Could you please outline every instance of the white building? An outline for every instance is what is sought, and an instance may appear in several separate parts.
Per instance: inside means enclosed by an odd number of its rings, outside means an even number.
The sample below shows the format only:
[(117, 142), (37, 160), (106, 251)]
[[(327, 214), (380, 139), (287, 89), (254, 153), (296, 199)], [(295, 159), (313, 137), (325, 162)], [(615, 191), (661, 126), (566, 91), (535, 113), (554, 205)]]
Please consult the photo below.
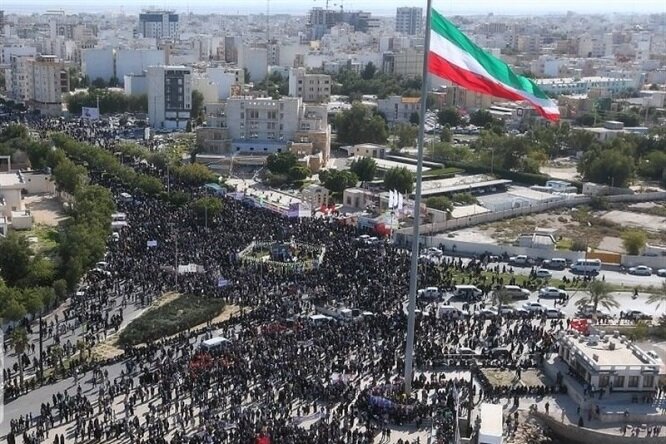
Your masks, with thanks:
[(423, 48), (408, 48), (395, 52), (387, 52), (383, 54), (382, 63), (382, 71), (386, 74), (408, 78), (414, 78), (422, 75), (423, 63)]
[(37, 55), (37, 51), (36, 47), (32, 46), (4, 46), (2, 49), (2, 59), (0, 62), (3, 64), (10, 64), (12, 56), (24, 56), (33, 57)]
[(165, 51), (160, 49), (118, 49), (115, 54), (115, 76), (122, 81), (126, 75), (133, 74), (140, 74), (147, 70), (149, 66), (165, 65)]
[(174, 11), (162, 10), (146, 10), (139, 15), (139, 23), (137, 31), (145, 38), (166, 39), (179, 39), (179, 16)]
[(148, 111), (151, 127), (155, 128), (178, 129), (185, 129), (191, 113), (192, 85), (192, 73), (191, 68), (183, 66), (150, 66), (147, 71), (148, 93)]
[(289, 96), (303, 98), (303, 102), (326, 102), (330, 99), (331, 89), (331, 79), (330, 75), (324, 74), (308, 74), (304, 68), (291, 68), (289, 71)]
[(653, 392), (658, 384), (660, 368), (663, 364), (660, 360), (651, 356), (625, 338), (605, 336), (564, 335), (558, 340), (559, 350), (559, 355), (573, 372), (593, 387), (608, 389), (612, 387), (613, 392)]
[(413, 113), (419, 113), (420, 109), (420, 98), (414, 97), (390, 96), (386, 98), (377, 100), (377, 110), (384, 115), (391, 126), (400, 123), (409, 123)]
[(63, 61), (52, 55), (46, 56), (40, 56), (33, 57), (12, 56), (10, 67), (6, 74), (6, 85), (8, 96), (12, 99), (22, 102), (46, 114), (60, 114), (62, 110), (62, 94), (69, 91), (69, 77)]
[(240, 87), (245, 83), (244, 74), (244, 70), (239, 68), (221, 67), (210, 67), (206, 69), (206, 75), (210, 81), (211, 81), (217, 86), (217, 96), (218, 100), (226, 100), (231, 94), (233, 87)]
[(93, 49), (84, 49), (82, 52), (82, 72), (91, 82), (98, 78), (102, 78), (106, 83), (115, 75), (114, 58), (114, 52), (113, 48), (95, 48)]
[(123, 79), (124, 92), (126, 95), (135, 96), (149, 93), (148, 92), (148, 83), (146, 71), (142, 72), (144, 73), (138, 74), (133, 74), (125, 75)]
[(268, 53), (266, 47), (255, 47), (244, 45), (239, 56), (239, 65), (243, 68), (247, 69), (250, 77), (249, 81), (252, 82), (257, 83), (262, 81), (267, 77), (268, 71)]
[(636, 87), (636, 79), (605, 77), (595, 76), (593, 77), (571, 78), (559, 78), (537, 79), (535, 81), (542, 91), (550, 95), (573, 94), (586, 94), (592, 89), (596, 89), (605, 90), (613, 94), (623, 92)]
[(399, 33), (410, 35), (420, 35), (423, 31), (423, 9), (419, 7), (399, 7), (396, 11), (396, 24), (395, 31)]

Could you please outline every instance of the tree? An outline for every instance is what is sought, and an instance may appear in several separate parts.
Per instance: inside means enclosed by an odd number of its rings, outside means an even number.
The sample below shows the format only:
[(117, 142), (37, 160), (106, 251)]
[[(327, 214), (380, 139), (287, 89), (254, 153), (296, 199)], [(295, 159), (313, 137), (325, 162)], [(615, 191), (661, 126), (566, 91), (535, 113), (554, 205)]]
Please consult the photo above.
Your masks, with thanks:
[(641, 250), (645, 247), (647, 240), (647, 236), (645, 232), (636, 228), (631, 230), (626, 230), (622, 235), (623, 246), (629, 255), (639, 255)]
[(347, 188), (354, 187), (358, 182), (358, 178), (355, 173), (347, 170), (337, 170), (334, 169), (330, 170), (325, 170), (319, 173), (320, 179), (326, 188), (335, 193), (341, 193)]
[(663, 303), (666, 307), (666, 279), (662, 283), (661, 288), (658, 289), (656, 293), (651, 293), (648, 297), (646, 301), (649, 304), (656, 304), (657, 311)]
[(626, 127), (637, 127), (640, 123), (640, 116), (635, 113), (631, 112), (623, 112), (615, 115), (615, 120), (622, 122)]
[(24, 380), (24, 369), (23, 354), (27, 348), (29, 344), (29, 339), (26, 330), (22, 327), (18, 327), (12, 331), (10, 338), (10, 342), (12, 347), (17, 355), (18, 364), (19, 364), (20, 381), (20, 385), (23, 386)]
[(576, 302), (576, 305), (581, 308), (587, 306), (592, 306), (593, 312), (593, 319), (596, 323), (598, 306), (602, 306), (608, 310), (619, 307), (619, 304), (615, 298), (615, 297), (610, 294), (610, 287), (605, 281), (599, 280), (593, 280), (588, 286), (588, 295), (580, 299)]
[(86, 171), (84, 167), (75, 164), (70, 159), (66, 159), (60, 163), (53, 169), (53, 173), (56, 183), (61, 190), (73, 195), (81, 183)]
[(190, 115), (192, 119), (198, 119), (203, 113), (204, 98), (203, 94), (196, 89), (192, 91), (191, 104), (191, 113)]
[(452, 140), (452, 132), (450, 128), (446, 126), (445, 126), (441, 128), (440, 133), (440, 141), (443, 142), (450, 143)]
[(6, 303), (5, 306), (0, 313), (3, 319), (7, 321), (17, 322), (24, 318), (26, 314), (25, 308), (14, 298), (10, 298)]
[(583, 126), (593, 126), (597, 120), (594, 114), (588, 113), (582, 115), (577, 117), (575, 120), (576, 124)]
[(414, 180), (413, 174), (405, 167), (394, 167), (386, 172), (384, 179), (384, 187), (388, 190), (395, 190), (403, 194), (408, 194), (412, 192)]
[(443, 109), (438, 112), (437, 117), (439, 123), (442, 127), (446, 126), (453, 127), (461, 125), (462, 120), (460, 115), (456, 108), (452, 107), (448, 107)]
[(478, 110), (470, 114), (469, 118), (470, 124), (481, 127), (489, 126), (496, 121), (495, 120), (492, 115), (488, 111), (484, 110)]
[(382, 144), (386, 142), (388, 135), (387, 125), (383, 118), (366, 107), (359, 103), (354, 103), (351, 109), (343, 111), (336, 116), (335, 123), (337, 131), (337, 139), (341, 144), (354, 145), (362, 143), (373, 143)]
[(200, 224), (208, 224), (212, 220), (214, 220), (220, 213), (222, 209), (222, 204), (219, 199), (211, 196), (212, 197), (203, 197), (196, 200), (191, 203), (191, 207)]
[(450, 215), (453, 208), (452, 203), (450, 199), (444, 196), (434, 196), (436, 197), (431, 197), (426, 200), (426, 204), (428, 207), (443, 211)]
[(287, 175), (292, 168), (297, 165), (298, 159), (294, 153), (290, 152), (284, 152), (282, 153), (272, 154), (267, 158), (267, 162), (266, 164), (267, 168), (271, 173), (276, 174)]
[(395, 133), (398, 139), (397, 144), (398, 148), (409, 147), (414, 146), (416, 138), (418, 134), (418, 129), (411, 125), (403, 123), (399, 123), (395, 129)]
[(14, 286), (30, 272), (30, 258), (31, 252), (30, 247), (26, 239), (15, 232), (10, 232), (6, 238), (0, 238), (0, 275), (9, 286)]
[(311, 175), (310, 169), (302, 165), (296, 165), (292, 166), (288, 172), (288, 177), (291, 182), (302, 181)]
[(370, 181), (374, 179), (376, 173), (377, 165), (375, 160), (369, 157), (362, 157), (353, 161), (350, 166), (350, 170), (357, 176), (360, 181), (365, 182)]
[(634, 174), (634, 160), (631, 154), (619, 148), (611, 148), (595, 145), (585, 152), (578, 164), (578, 170), (582, 175), (584, 180), (619, 187), (625, 187)]
[(217, 182), (218, 176), (211, 171), (209, 167), (200, 163), (191, 163), (172, 167), (170, 173), (176, 178), (185, 184), (198, 186), (213, 182)]
[(361, 74), (361, 78), (364, 80), (370, 80), (374, 77), (377, 70), (376, 66), (371, 62), (370, 62), (365, 65), (364, 69)]
[(106, 81), (101, 77), (98, 77), (94, 79), (91, 84), (91, 87), (99, 89), (102, 89), (106, 87), (107, 85)]
[(416, 112), (412, 112), (410, 115), (409, 122), (411, 125), (418, 126), (420, 122), (420, 118), (418, 113)]

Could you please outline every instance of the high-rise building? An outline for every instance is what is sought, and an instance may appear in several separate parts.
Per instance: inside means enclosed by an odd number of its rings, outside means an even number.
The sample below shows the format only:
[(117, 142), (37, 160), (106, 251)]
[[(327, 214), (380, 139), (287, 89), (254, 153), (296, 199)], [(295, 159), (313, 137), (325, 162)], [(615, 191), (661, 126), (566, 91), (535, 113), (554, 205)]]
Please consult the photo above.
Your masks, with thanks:
[(168, 39), (178, 39), (179, 35), (179, 16), (173, 10), (146, 10), (139, 15), (138, 33), (142, 34), (145, 38)]
[(63, 61), (54, 55), (39, 55), (35, 57), (12, 56), (9, 71), (7, 77), (7, 93), (13, 99), (23, 102), (45, 114), (56, 115), (62, 113), (62, 93), (69, 91), (69, 77)]
[(183, 66), (150, 66), (147, 71), (148, 95), (148, 111), (151, 127), (155, 128), (182, 129), (186, 128), (187, 123), (190, 118), (192, 94), (192, 73), (191, 68)]
[(326, 102), (330, 99), (331, 89), (331, 76), (326, 74), (308, 74), (305, 68), (291, 68), (289, 72), (289, 96), (302, 98), (304, 102)]
[(396, 11), (396, 32), (408, 35), (420, 35), (423, 31), (423, 9), (419, 7), (399, 7)]

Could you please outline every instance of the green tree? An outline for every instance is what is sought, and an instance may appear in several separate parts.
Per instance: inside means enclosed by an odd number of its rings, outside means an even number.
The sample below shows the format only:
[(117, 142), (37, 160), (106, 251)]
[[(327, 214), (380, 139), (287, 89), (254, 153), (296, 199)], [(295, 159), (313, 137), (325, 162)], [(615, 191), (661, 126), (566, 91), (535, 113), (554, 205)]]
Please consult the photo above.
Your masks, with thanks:
[(5, 302), (3, 307), (0, 312), (4, 320), (9, 321), (17, 322), (23, 319), (26, 315), (26, 311), (24, 307), (15, 299), (10, 297)]
[(397, 138), (397, 148), (409, 147), (413, 147), (418, 134), (418, 129), (413, 126), (408, 124), (400, 123), (395, 128), (395, 134)]
[(354, 145), (362, 143), (373, 143), (382, 144), (386, 142), (388, 136), (388, 132), (386, 123), (382, 117), (372, 112), (366, 107), (359, 103), (354, 103), (351, 109), (344, 111), (336, 115), (335, 124), (337, 131), (337, 138), (339, 143), (350, 145)]
[(302, 165), (296, 165), (289, 169), (288, 176), (289, 180), (293, 182), (299, 181), (303, 181), (311, 175), (310, 169)]
[(357, 176), (359, 180), (363, 182), (367, 182), (373, 180), (375, 176), (377, 168), (376, 162), (373, 158), (367, 157), (362, 157), (353, 161), (350, 166), (350, 170)]
[(440, 133), (440, 141), (443, 142), (450, 143), (452, 140), (452, 132), (450, 128), (446, 126), (445, 126), (441, 128)]
[(582, 114), (581, 116), (576, 117), (575, 122), (579, 125), (589, 127), (593, 126), (597, 120), (595, 116), (595, 114), (587, 113), (586, 114)]
[(477, 110), (469, 115), (470, 124), (481, 127), (489, 126), (495, 122), (495, 120), (490, 112), (483, 110)]
[(364, 80), (368, 80), (372, 79), (377, 71), (377, 69), (374, 63), (370, 62), (365, 65), (365, 66), (361, 74), (361, 78)]
[(453, 205), (450, 199), (444, 196), (435, 196), (427, 199), (426, 204), (428, 207), (443, 211), (450, 215), (453, 209)]
[(23, 386), (24, 382), (24, 368), (23, 355), (29, 345), (29, 339), (26, 330), (22, 327), (18, 327), (13, 330), (10, 336), (10, 342), (12, 347), (16, 353), (19, 366), (20, 381), (20, 385)]
[(662, 180), (666, 175), (666, 151), (655, 151), (657, 150), (649, 152), (645, 157), (642, 158), (638, 168), (639, 174), (644, 177), (655, 180)]
[(95, 88), (100, 89), (106, 88), (107, 84), (105, 80), (101, 77), (98, 77), (94, 79), (91, 84), (91, 87)]
[(623, 245), (625, 249), (629, 255), (639, 255), (641, 251), (645, 246), (647, 241), (647, 237), (646, 233), (642, 230), (636, 229), (627, 230), (622, 233), (622, 237)]
[(442, 127), (447, 126), (452, 127), (459, 126), (462, 122), (461, 116), (456, 108), (452, 107), (448, 107), (443, 109), (438, 112), (437, 117), (439, 123)]
[(180, 181), (188, 185), (198, 186), (213, 182), (217, 182), (218, 176), (211, 171), (209, 167), (200, 163), (191, 163), (189, 164), (179, 165), (171, 168), (170, 173)]
[(640, 116), (635, 113), (631, 112), (623, 112), (615, 115), (615, 120), (622, 122), (626, 127), (634, 127), (639, 126), (640, 122)]
[(266, 166), (269, 171), (274, 174), (287, 175), (292, 168), (297, 165), (298, 159), (294, 153), (290, 152), (284, 152), (282, 153), (272, 154), (268, 156)]
[(330, 170), (324, 170), (319, 173), (319, 177), (321, 181), (327, 189), (334, 193), (340, 193), (348, 188), (355, 187), (359, 180), (355, 173), (347, 170), (339, 170), (334, 169)]
[(196, 89), (192, 91), (191, 104), (191, 113), (190, 115), (192, 119), (199, 119), (202, 114), (203, 114), (204, 98), (203, 94)]
[(405, 167), (394, 167), (386, 172), (384, 179), (384, 187), (388, 190), (395, 190), (403, 194), (408, 194), (412, 192), (414, 181), (414, 175)]
[(666, 307), (666, 280), (663, 280), (660, 288), (658, 288), (656, 292), (651, 293), (648, 297), (646, 301), (649, 304), (656, 304), (657, 311), (663, 303)]
[(626, 186), (634, 174), (634, 160), (630, 153), (624, 152), (620, 149), (603, 147), (596, 145), (587, 150), (578, 163), (578, 170), (586, 181), (604, 184), (619, 187)]
[(597, 310), (600, 305), (608, 310), (619, 307), (619, 304), (615, 298), (615, 297), (610, 294), (610, 286), (605, 281), (599, 280), (595, 280), (589, 283), (587, 290), (589, 295), (583, 297), (576, 302), (576, 306), (581, 307), (592, 306), (593, 312), (593, 319), (596, 323), (597, 317)]
[(7, 237), (0, 238), (0, 275), (9, 286), (14, 286), (29, 273), (31, 249), (26, 239), (22, 236), (15, 232), (10, 232)]
[(409, 123), (414, 126), (418, 126), (420, 122), (420, 118), (418, 113), (417, 112), (413, 112), (410, 114)]
[(59, 163), (53, 170), (54, 179), (58, 187), (62, 190), (70, 194), (74, 194), (81, 183), (86, 172), (85, 168), (76, 164), (68, 159), (63, 160), (65, 161)]
[(204, 197), (197, 199), (191, 203), (191, 207), (199, 223), (204, 224), (208, 224), (220, 214), (222, 209), (222, 202), (218, 198), (212, 197)]

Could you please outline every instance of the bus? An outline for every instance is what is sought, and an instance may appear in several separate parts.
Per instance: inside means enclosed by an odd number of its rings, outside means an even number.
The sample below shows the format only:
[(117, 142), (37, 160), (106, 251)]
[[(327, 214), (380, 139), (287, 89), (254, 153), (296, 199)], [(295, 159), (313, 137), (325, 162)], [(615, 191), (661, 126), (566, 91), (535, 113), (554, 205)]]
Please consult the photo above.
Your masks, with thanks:
[(588, 274), (597, 274), (601, 269), (601, 259), (579, 259), (574, 263), (570, 267), (571, 272), (577, 273)]
[(212, 353), (221, 351), (227, 346), (231, 344), (231, 341), (228, 339), (220, 336), (202, 341), (200, 348), (203, 351)]

